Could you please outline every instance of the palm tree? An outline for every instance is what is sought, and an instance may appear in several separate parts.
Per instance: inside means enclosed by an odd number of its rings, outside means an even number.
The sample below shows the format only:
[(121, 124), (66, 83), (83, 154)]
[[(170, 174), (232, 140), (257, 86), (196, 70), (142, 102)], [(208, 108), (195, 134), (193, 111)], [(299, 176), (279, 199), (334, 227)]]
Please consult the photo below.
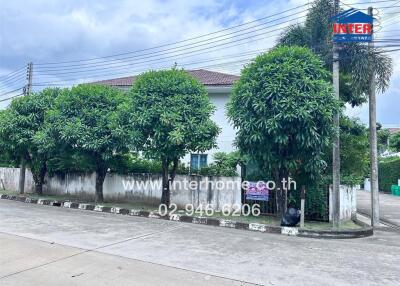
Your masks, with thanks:
[[(339, 52), (340, 60), (340, 98), (353, 106), (358, 106), (366, 102), (368, 97), (369, 80), (372, 68), (376, 73), (376, 87), (379, 92), (384, 92), (389, 85), (391, 75), (392, 75), (392, 59), (381, 52), (380, 48), (369, 49), (366, 45), (358, 43), (341, 44)], [(289, 27), (283, 32), (278, 41), (278, 45), (295, 45), (307, 47), (311, 49), (323, 59), (328, 70), (332, 70), (332, 24), (330, 20), (334, 13), (334, 4), (332, 0), (315, 0), (308, 12), (305, 23), (301, 25), (294, 25)]]

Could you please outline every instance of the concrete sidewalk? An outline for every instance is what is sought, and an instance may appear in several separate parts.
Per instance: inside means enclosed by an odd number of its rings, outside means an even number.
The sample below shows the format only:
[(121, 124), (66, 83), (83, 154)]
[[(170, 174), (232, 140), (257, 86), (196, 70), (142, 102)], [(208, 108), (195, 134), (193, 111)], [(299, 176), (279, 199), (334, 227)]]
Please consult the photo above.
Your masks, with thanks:
[[(387, 194), (379, 193), (380, 208), (380, 212), (381, 220), (397, 226), (400, 227), (400, 197)], [(357, 192), (357, 210), (369, 215), (371, 215), (371, 193), (366, 191), (361, 190)]]
[(22, 285), (66, 286), (73, 285), (156, 285), (174, 286), (179, 284), (196, 286), (205, 285), (217, 286), (230, 285), (255, 285), (237, 281), (172, 267), (165, 266), (98, 252), (94, 252), (76, 248), (0, 233), (1, 256), (0, 261), (0, 282), (1, 286)]

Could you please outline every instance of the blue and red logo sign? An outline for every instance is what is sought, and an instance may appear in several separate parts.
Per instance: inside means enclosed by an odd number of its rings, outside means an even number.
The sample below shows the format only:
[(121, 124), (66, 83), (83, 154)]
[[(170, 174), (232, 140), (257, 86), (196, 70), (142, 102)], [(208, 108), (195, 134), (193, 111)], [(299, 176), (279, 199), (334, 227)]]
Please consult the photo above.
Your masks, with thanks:
[(369, 15), (355, 9), (349, 9), (338, 14), (332, 17), (333, 25), (333, 42), (368, 42), (372, 41), (372, 37), (373, 17)]

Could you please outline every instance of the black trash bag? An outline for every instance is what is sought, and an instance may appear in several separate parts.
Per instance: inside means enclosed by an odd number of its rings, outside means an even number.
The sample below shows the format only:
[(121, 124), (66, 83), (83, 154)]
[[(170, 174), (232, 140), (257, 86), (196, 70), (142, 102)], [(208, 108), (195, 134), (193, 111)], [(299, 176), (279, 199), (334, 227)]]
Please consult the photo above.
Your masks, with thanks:
[(281, 226), (285, 226), (292, 227), (296, 226), (300, 221), (300, 213), (301, 213), (298, 209), (291, 207), (289, 208), (288, 208), (281, 222)]

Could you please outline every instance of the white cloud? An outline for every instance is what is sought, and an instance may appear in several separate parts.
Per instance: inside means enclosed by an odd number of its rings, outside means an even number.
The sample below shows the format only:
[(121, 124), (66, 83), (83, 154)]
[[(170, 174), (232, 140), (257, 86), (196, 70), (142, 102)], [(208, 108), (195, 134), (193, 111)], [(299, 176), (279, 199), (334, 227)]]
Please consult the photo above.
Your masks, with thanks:
[[(29, 61), (38, 62), (54, 62), (99, 57), (161, 45), (194, 37), (260, 18), (311, 2), (307, 0), (274, 1), (184, 0), (147, 0), (143, 1), (121, 0), (110, 1), (106, 0), (65, 0), (61, 1), (35, 0), (15, 0), (11, 1), (2, 1), (0, 15), (0, 76), (24, 65)], [(266, 50), (274, 45), (277, 32), (260, 36), (258, 41), (243, 41), (241, 45), (235, 47), (221, 46), (216, 51), (206, 50), (197, 56), (179, 55), (185, 52), (183, 48), (162, 62), (149, 62), (152, 58), (135, 60), (136, 67), (128, 66), (114, 76), (133, 74), (146, 69), (173, 65), (175, 61), (181, 64), (205, 61), (215, 58), (223, 59), (192, 66), (208, 66), (218, 63), (249, 58), (255, 55), (246, 55), (239, 58), (231, 56), (250, 51)], [(392, 86), (385, 95), (378, 96), (378, 119), (384, 123), (397, 124), (396, 117), (391, 115), (398, 103), (400, 80), (400, 62), (397, 55)], [(34, 82), (58, 81), (74, 77), (85, 81), (99, 79), (94, 76), (107, 72), (102, 70), (93, 72), (61, 75), (46, 76), (35, 70)], [(380, 32), (381, 36), (387, 36), (389, 29), (400, 29), (400, 23), (393, 23), (384, 10), (379, 15), (379, 20), (383, 23)], [(208, 67), (211, 69), (233, 73), (239, 73), (241, 66), (241, 62), (230, 65)], [(360, 109), (347, 111), (362, 118), (365, 123), (368, 117), (365, 106)], [(348, 4), (360, 2), (359, 0), (347, 0)], [(113, 65), (127, 64), (126, 60), (118, 62)], [(389, 6), (390, 3), (383, 3), (375, 6)], [(354, 5), (360, 9), (369, 5)], [(227, 36), (233, 41), (238, 39), (232, 36)], [(114, 77), (111, 71), (106, 77)], [(192, 50), (199, 50), (205, 46), (201, 46)], [(388, 29), (384, 24), (389, 22)], [(393, 8), (391, 12), (398, 11)], [(275, 19), (281, 19), (278, 15)]]

